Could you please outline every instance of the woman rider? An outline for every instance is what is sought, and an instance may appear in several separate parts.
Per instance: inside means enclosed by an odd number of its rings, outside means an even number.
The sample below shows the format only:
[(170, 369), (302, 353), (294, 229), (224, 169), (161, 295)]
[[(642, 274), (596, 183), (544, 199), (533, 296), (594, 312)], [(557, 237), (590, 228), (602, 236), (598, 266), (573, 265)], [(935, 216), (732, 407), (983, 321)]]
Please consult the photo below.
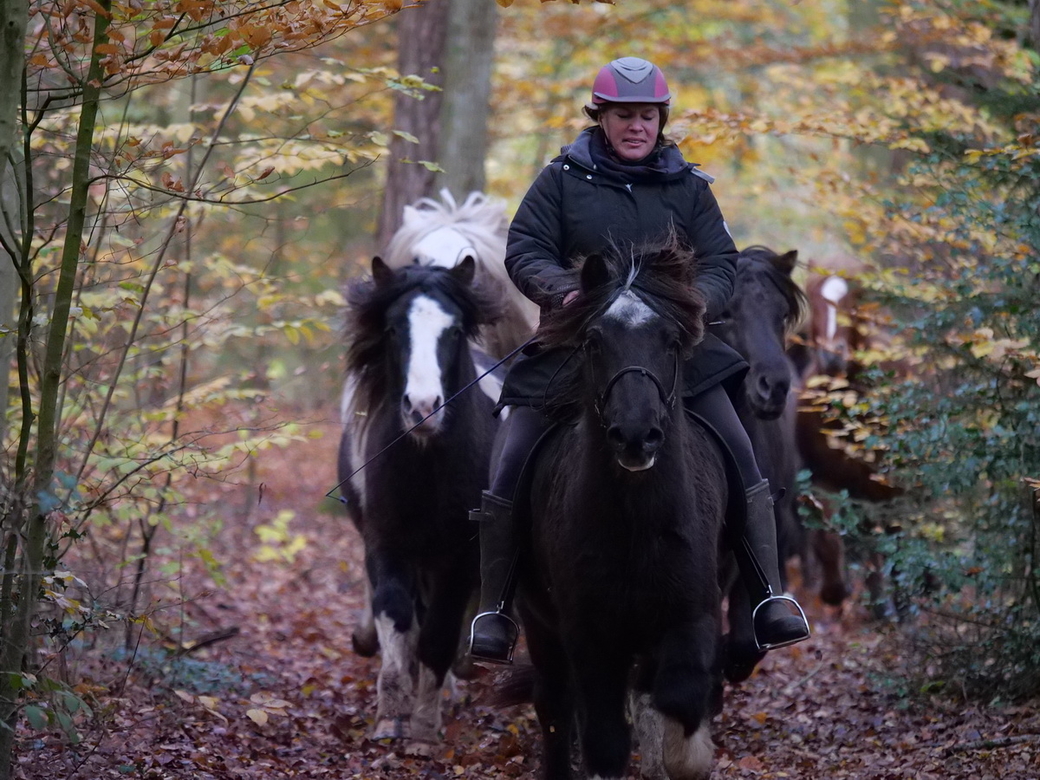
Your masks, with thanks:
[[(584, 112), (597, 124), (587, 129), (540, 173), (524, 198), (510, 227), (505, 264), (516, 287), (544, 310), (567, 305), (576, 294), (571, 260), (614, 246), (662, 242), (673, 229), (698, 259), (695, 284), (705, 297), (709, 323), (722, 312), (733, 292), (738, 253), (709, 185), (713, 179), (683, 158), (677, 147), (663, 136), (671, 97), (661, 69), (646, 60), (624, 56), (600, 69)], [(684, 406), (709, 424), (729, 447), (745, 487), (747, 507), (742, 544), (736, 545), (741, 575), (756, 604), (753, 629), (762, 650), (788, 645), (808, 638), (810, 632), (800, 608), (795, 616), (781, 598), (774, 515), (768, 481), (762, 478), (750, 442), (727, 393), (739, 387), (748, 368), (739, 355), (709, 333), (683, 366)], [(489, 491), (484, 493), (481, 510), (471, 515), (481, 521), (481, 609), (472, 626), (471, 654), (482, 660), (509, 663), (518, 632), (507, 612), (513, 589), (511, 570), (514, 556), (512, 501), (524, 462), (548, 423), (538, 407), (545, 387), (562, 363), (560, 355), (545, 351), (520, 358), (510, 371), (498, 406), (511, 406), (509, 429)]]

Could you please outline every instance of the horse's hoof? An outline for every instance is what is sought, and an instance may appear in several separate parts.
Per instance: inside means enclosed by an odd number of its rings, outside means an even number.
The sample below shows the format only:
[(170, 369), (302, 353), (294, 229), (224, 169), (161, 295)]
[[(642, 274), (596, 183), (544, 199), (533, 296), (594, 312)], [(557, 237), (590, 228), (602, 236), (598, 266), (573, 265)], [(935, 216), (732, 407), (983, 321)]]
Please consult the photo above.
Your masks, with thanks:
[(832, 606), (839, 606), (847, 599), (850, 594), (844, 582), (826, 584), (820, 589), (820, 598), (823, 603)]
[(408, 718), (404, 717), (382, 718), (376, 724), (371, 738), (376, 741), (386, 739), (390, 739), (394, 740), (410, 738), (410, 728)]
[(402, 749), (405, 755), (423, 758), (432, 758), (438, 746), (435, 742), (426, 740), (412, 739), (407, 742)]
[(457, 657), (452, 667), (452, 672), (457, 679), (467, 681), (476, 679), (480, 670), (469, 654)]
[(747, 680), (752, 674), (757, 666), (765, 656), (765, 652), (732, 652), (723, 665), (723, 676), (729, 683), (736, 684)]
[(351, 639), (354, 652), (359, 656), (368, 658), (373, 656), (378, 652), (379, 648), (378, 636), (374, 630), (370, 631), (356, 631), (352, 634)]

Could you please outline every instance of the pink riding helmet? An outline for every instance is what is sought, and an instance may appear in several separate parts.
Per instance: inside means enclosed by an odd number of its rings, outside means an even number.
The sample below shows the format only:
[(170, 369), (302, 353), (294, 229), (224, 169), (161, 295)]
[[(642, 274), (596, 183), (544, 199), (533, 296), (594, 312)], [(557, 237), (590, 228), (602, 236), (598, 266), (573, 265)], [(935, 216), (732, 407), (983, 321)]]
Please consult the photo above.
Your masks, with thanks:
[(670, 105), (670, 92), (662, 71), (655, 65), (646, 60), (635, 57), (623, 57), (612, 61), (600, 69), (593, 84), (590, 108), (602, 107), (604, 103), (657, 103), (666, 106)]

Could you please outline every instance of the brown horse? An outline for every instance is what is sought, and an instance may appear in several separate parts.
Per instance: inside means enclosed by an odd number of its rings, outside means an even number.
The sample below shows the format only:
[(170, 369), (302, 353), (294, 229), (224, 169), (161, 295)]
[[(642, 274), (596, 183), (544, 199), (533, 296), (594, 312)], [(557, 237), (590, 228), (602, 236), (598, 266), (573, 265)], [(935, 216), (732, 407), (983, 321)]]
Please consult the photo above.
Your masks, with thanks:
[[(804, 467), (811, 471), (814, 485), (828, 492), (846, 491), (850, 498), (875, 503), (888, 501), (901, 494), (902, 490), (886, 481), (878, 468), (878, 454), (860, 448), (842, 437), (844, 423), (832, 414), (827, 403), (827, 391), (861, 395), (869, 390), (862, 356), (874, 347), (879, 332), (861, 287), (854, 277), (817, 272), (805, 286), (811, 313), (806, 326), (789, 350), (803, 383), (802, 400), (795, 426), (797, 446)], [(820, 597), (826, 603), (839, 606), (850, 593), (845, 574), (845, 547), (842, 538), (834, 532), (815, 530), (807, 533), (806, 544), (813, 555), (802, 560), (819, 562), (821, 580)], [(867, 558), (867, 584), (876, 604), (881, 601), (882, 562), (875, 553)], [(835, 512), (826, 499), (820, 499), (813, 505), (825, 521)], [(807, 569), (808, 581), (815, 581), (817, 574), (811, 564)]]

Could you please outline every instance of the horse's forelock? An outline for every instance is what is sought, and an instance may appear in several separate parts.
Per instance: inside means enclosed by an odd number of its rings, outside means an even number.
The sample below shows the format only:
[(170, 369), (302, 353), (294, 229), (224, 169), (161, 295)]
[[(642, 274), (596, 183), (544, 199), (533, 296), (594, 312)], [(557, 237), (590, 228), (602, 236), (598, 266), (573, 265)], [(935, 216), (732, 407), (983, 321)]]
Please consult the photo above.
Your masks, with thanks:
[[(539, 330), (539, 340), (545, 347), (576, 346), (581, 342), (590, 323), (604, 313), (623, 291), (630, 290), (660, 316), (676, 322), (687, 336), (689, 346), (699, 341), (703, 333), (703, 316), (705, 309), (703, 298), (693, 285), (694, 260), (692, 253), (684, 248), (673, 237), (663, 244), (625, 250), (612, 245), (603, 256), (611, 281), (592, 290), (582, 291), (567, 307), (561, 307), (547, 313)], [(579, 269), (572, 271), (575, 288), (580, 273)]]
[(761, 268), (767, 275), (770, 281), (780, 290), (788, 304), (788, 315), (785, 321), (788, 334), (795, 332), (808, 315), (810, 305), (808, 297), (803, 289), (795, 282), (793, 278), (778, 266), (777, 261), (781, 256), (766, 246), (756, 245), (740, 251), (740, 257)]

